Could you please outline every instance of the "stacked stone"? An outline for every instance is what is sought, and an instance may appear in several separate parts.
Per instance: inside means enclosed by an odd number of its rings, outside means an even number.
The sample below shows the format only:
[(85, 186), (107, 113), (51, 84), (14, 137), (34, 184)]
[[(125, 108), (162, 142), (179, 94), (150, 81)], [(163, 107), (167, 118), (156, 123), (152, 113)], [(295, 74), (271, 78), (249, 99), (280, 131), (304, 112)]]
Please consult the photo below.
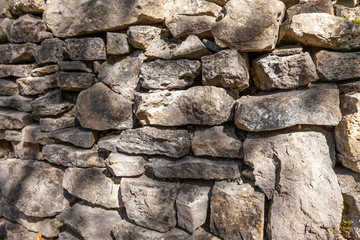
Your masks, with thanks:
[[(359, 129), (360, 73), (360, 26), (350, 20), (360, 19), (359, 8), (354, 0), (351, 6), (333, 5), (330, 1), (190, 0), (172, 1), (164, 0), (130, 1), (0, 0), (0, 239), (38, 239), (38, 233), (47, 238), (64, 239), (188, 239), (192, 240), (235, 239), (332, 239), (343, 237), (360, 238), (360, 213), (358, 191), (360, 187)], [(352, 228), (346, 231), (339, 225), (352, 222)]]

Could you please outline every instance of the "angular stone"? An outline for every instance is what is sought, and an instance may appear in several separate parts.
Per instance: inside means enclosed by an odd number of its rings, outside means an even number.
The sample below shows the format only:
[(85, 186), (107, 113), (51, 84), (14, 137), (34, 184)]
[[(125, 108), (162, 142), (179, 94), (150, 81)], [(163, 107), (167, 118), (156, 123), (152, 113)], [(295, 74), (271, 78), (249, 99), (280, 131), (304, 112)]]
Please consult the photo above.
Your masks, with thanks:
[(124, 202), (127, 215), (130, 220), (141, 226), (161, 232), (167, 232), (176, 226), (176, 220), (175, 201), (178, 193), (179, 187), (178, 183), (162, 182), (146, 178), (122, 178), (121, 183), (121, 191), (122, 199)]
[(103, 168), (84, 169), (78, 168), (66, 168), (64, 176), (62, 186), (71, 194), (93, 204), (100, 205), (107, 208), (118, 208), (121, 206), (119, 202), (122, 199), (119, 199), (119, 194), (120, 184), (114, 184), (113, 181), (104, 174), (105, 169)]
[(141, 87), (148, 89), (183, 89), (193, 84), (194, 79), (200, 72), (201, 63), (199, 61), (183, 59), (181, 60), (157, 60), (150, 62), (143, 63), (140, 70), (140, 75)]
[(205, 85), (209, 85), (227, 88), (234, 88), (241, 91), (249, 87), (249, 76), (248, 63), (246, 59), (242, 56), (235, 50), (231, 49), (225, 50), (212, 55), (201, 57), (202, 65), (202, 83)]
[(89, 88), (94, 84), (95, 80), (95, 75), (90, 73), (63, 72), (59, 72), (57, 75), (57, 83), (60, 88), (61, 89), (67, 91), (78, 91), (83, 90)]
[(106, 50), (107, 54), (114, 55), (120, 55), (125, 54), (130, 52), (130, 48), (128, 43), (128, 39), (127, 35), (123, 33), (119, 33), (107, 32), (107, 37)]
[(255, 184), (261, 188), (268, 198), (272, 199), (270, 206), (267, 230), (268, 229), (267, 235), (272, 239), (286, 239), (290, 236), (295, 239), (333, 239), (333, 229), (337, 229), (341, 221), (342, 199), (340, 188), (337, 182), (336, 176), (332, 168), (332, 161), (331, 157), (333, 149), (328, 143), (325, 134), (319, 132), (310, 131), (298, 132), (284, 133), (274, 132), (266, 135), (249, 133), (244, 143), (244, 162), (254, 168)]
[(224, 157), (222, 158), (240, 158), (243, 156), (242, 147), (242, 143), (240, 139), (236, 135), (234, 127), (228, 126), (213, 126), (215, 127), (203, 128), (197, 128), (193, 137), (191, 145), (194, 155), (199, 156)]
[(339, 92), (336, 85), (328, 84), (316, 84), (305, 90), (294, 90), (290, 92), (284, 92), (260, 96), (245, 96), (239, 99), (235, 108), (235, 123), (238, 128), (249, 131), (256, 131), (254, 132), (275, 130), (294, 126), (299, 124), (314, 125), (336, 126), (341, 121), (341, 114), (339, 106)]
[(118, 211), (111, 210), (107, 210), (100, 208), (89, 206), (82, 203), (76, 203), (72, 208), (68, 209), (57, 216), (57, 219), (63, 222), (68, 225), (77, 232), (81, 234), (84, 239), (93, 240), (97, 240), (101, 239), (106, 240), (112, 240), (111, 231), (122, 219)]
[(63, 60), (67, 54), (66, 49), (65, 42), (59, 39), (55, 38), (51, 39), (48, 39), (44, 40), (38, 48), (35, 54), (35, 59), (38, 64), (45, 64), (56, 63)]
[(178, 15), (199, 16), (197, 15), (207, 16), (218, 17), (222, 9), (221, 7), (207, 0), (195, 0), (197, 1), (189, 0), (183, 0), (181, 1), (176, 1), (175, 4), (175, 10), (177, 15)]
[(10, 11), (14, 14), (19, 15), (22, 13), (42, 13), (46, 7), (45, 1), (43, 0), (25, 0), (20, 1), (14, 0), (8, 0), (9, 7)]
[(59, 69), (57, 65), (47, 65), (45, 66), (33, 69), (31, 72), (31, 76), (34, 77), (41, 77), (43, 76), (52, 74), (57, 72)]
[(145, 172), (144, 163), (144, 158), (140, 156), (135, 156), (127, 155), (119, 153), (111, 153), (107, 159), (106, 158), (106, 162), (107, 166), (114, 176), (119, 177), (129, 177), (136, 176), (140, 175)]
[(154, 26), (141, 25), (139, 26), (130, 26), (128, 31), (129, 41), (135, 48), (146, 50), (149, 45), (150, 45), (152, 41), (159, 40), (161, 39), (162, 35), (162, 29)]
[(38, 144), (29, 143), (22, 141), (18, 142), (12, 142), (12, 148), (14, 153), (16, 157), (20, 159), (35, 160), (40, 160), (42, 159), (40, 147)]
[(49, 217), (55, 215), (69, 207), (69, 201), (64, 194), (61, 184), (64, 172), (45, 163), (37, 161), (25, 161), (17, 159), (8, 159), (3, 161), (0, 170), (0, 186), (1, 192), (7, 202), (28, 216), (39, 217)]
[(6, 65), (0, 64), (0, 78), (7, 77), (28, 77), (35, 66), (34, 64), (16, 65)]
[[(190, 124), (217, 125), (232, 119), (232, 110), (234, 103), (234, 99), (223, 89), (211, 86), (196, 86), (187, 90), (171, 91), (164, 91), (152, 93), (138, 94), (135, 102), (137, 106), (136, 115), (142, 125), (176, 126)], [(175, 118), (171, 116), (178, 116)]]
[(68, 71), (73, 72), (71, 71), (79, 72), (79, 71), (91, 73), (92, 72), (92, 68), (91, 64), (89, 64), (85, 62), (77, 61), (59, 61), (58, 64), (60, 71)]
[(348, 20), (342, 17), (333, 16), (325, 13), (305, 13), (293, 16), (292, 18), (285, 21), (280, 28), (280, 37), (283, 41), (290, 42), (298, 42), (304, 45), (311, 46), (334, 49), (335, 50), (343, 50), (360, 49), (360, 25), (355, 24)]
[(32, 43), (26, 43), (24, 44), (0, 44), (0, 63), (22, 63), (33, 62), (34, 60), (34, 54), (36, 50), (37, 46), (36, 44)]
[(9, 10), (8, 0), (0, 0), (0, 17), (3, 18), (8, 17), (12, 17), (11, 14)]
[(59, 118), (40, 118), (39, 122), (41, 127), (41, 130), (45, 132), (55, 131), (58, 130), (66, 128), (75, 127), (76, 125), (76, 121), (74, 117), (61, 117)]
[(29, 231), (20, 225), (9, 221), (3, 218), (0, 218), (0, 237), (3, 239), (16, 239), (37, 240), (37, 234)]
[(358, 81), (354, 81), (356, 82), (349, 82), (341, 83), (337, 84), (337, 85), (339, 89), (340, 93), (356, 92), (360, 92), (360, 82)]
[[(13, 21), (8, 18), (0, 18), (0, 43), (7, 42), (7, 30), (8, 26), (12, 23), (12, 22)], [(0, 10), (1, 8), (1, 0), (0, 2)], [(1, 16), (1, 11), (0, 14)]]
[(57, 87), (56, 75), (54, 74), (52, 75), (48, 75), (41, 77), (33, 77), (21, 78), (17, 79), (17, 83), (19, 88), (20, 93), (23, 95), (37, 95), (46, 93), (48, 91)]
[(356, 67), (360, 62), (360, 52), (334, 52), (323, 50), (314, 55), (315, 63), (320, 76), (322, 80), (329, 81), (338, 81), (352, 79), (356, 78), (360, 78), (360, 71), (358, 67)]
[(58, 240), (82, 240), (82, 237), (74, 231), (70, 229), (66, 229), (66, 230), (60, 233)]
[(305, 13), (327, 13), (333, 15), (334, 15), (334, 10), (333, 5), (331, 1), (317, 0), (307, 1), (309, 0), (300, 0), (299, 4), (297, 4), (287, 9), (286, 14), (287, 12), (287, 17), (290, 18), (294, 16), (295, 15)]
[[(15, 95), (17, 95), (19, 93), (17, 84), (14, 82), (13, 81), (0, 79), (0, 95), (10, 96)], [(1, 70), (1, 65), (0, 68)]]
[(240, 170), (239, 172), (240, 163), (233, 161), (222, 161), (214, 160), (203, 158), (199, 158), (191, 156), (188, 156), (180, 160), (169, 160), (165, 158), (153, 158), (149, 159), (149, 164), (148, 162), (147, 167), (157, 178), (168, 178), (191, 179), (221, 180), (226, 179), (235, 179), (240, 178)]
[(318, 76), (316, 71), (316, 67), (309, 53), (305, 52), (306, 53), (302, 53), (286, 56), (279, 56), (275, 54), (271, 54), (264, 57), (258, 59), (253, 61), (254, 83), (259, 89), (268, 91), (274, 89), (291, 89), (306, 85), (311, 82), (317, 81), (319, 77)]
[(133, 127), (132, 102), (127, 98), (115, 93), (102, 83), (98, 83), (90, 88), (81, 92), (77, 98), (76, 111), (76, 115), (82, 127), (98, 130), (119, 129), (119, 130), (131, 128)]
[[(279, 27), (284, 17), (285, 7), (281, 1), (275, 0), (266, 1), (250, 0), (240, 1), (230, 0), (224, 7), (224, 16), (216, 23), (212, 25), (211, 31), (217, 44), (221, 47), (228, 47), (233, 48), (242, 52), (253, 52), (270, 51), (274, 49), (278, 39), (278, 33)], [(242, 22), (237, 20), (242, 19)]]
[(222, 50), (223, 49), (219, 46), (213, 41), (211, 41), (207, 39), (203, 39), (202, 41), (209, 50), (216, 53)]
[(4, 139), (7, 141), (11, 141), (20, 142), (22, 139), (22, 131), (18, 130), (5, 130), (5, 135)]
[(176, 46), (176, 45), (171, 42), (167, 41), (166, 41), (163, 39), (157, 39), (159, 40), (155, 40), (151, 41), (149, 45), (148, 45), (144, 54), (146, 56), (148, 60), (159, 59), (157, 58), (169, 60), (173, 58), (173, 51)]
[(66, 142), (72, 143), (73, 145), (78, 146), (84, 148), (91, 148), (95, 142), (97, 137), (95, 132), (85, 129), (78, 127), (75, 127), (71, 128), (67, 128), (51, 132), (50, 135), (53, 138)]
[(93, 167), (105, 167), (104, 159), (101, 157), (95, 149), (83, 149), (65, 145), (55, 144), (51, 144), (43, 147), (42, 152), (45, 159), (50, 162), (69, 167), (82, 167), (86, 168)]
[(21, 129), (25, 126), (31, 124), (33, 121), (32, 115), (28, 113), (25, 113), (12, 110), (4, 109), (0, 109), (0, 130), (3, 129)]
[(338, 4), (334, 5), (335, 11), (335, 15), (340, 17), (344, 17), (350, 20), (356, 20), (360, 18), (360, 6), (354, 7), (347, 7), (340, 5), (336, 5)]
[(265, 212), (265, 194), (258, 192), (249, 184), (244, 184), (238, 185), (237, 183), (223, 182), (216, 182), (212, 190), (210, 206), (211, 211), (210, 218), (210, 228), (213, 233), (225, 240), (236, 239), (250, 239), (254, 240), (259, 239), (263, 239), (264, 218)]
[(33, 99), (28, 97), (24, 97), (20, 95), (14, 95), (12, 96), (0, 96), (0, 107), (14, 108), (15, 109), (22, 112), (31, 112), (32, 110), (32, 108), (30, 104), (33, 100)]
[(46, 132), (42, 132), (39, 124), (33, 124), (27, 126), (22, 129), (21, 138), (21, 140), (27, 143), (39, 144), (44, 145), (56, 143), (54, 142), (56, 141), (50, 138), (50, 134)]
[(206, 47), (197, 36), (193, 35), (191, 35), (187, 37), (185, 41), (184, 41), (174, 49), (173, 54), (174, 59), (188, 58), (189, 59), (202, 59), (200, 58), (206, 55), (209, 55), (210, 53)]
[(93, 38), (87, 37), (89, 38), (82, 38), (78, 39), (74, 38), (68, 39), (65, 40), (66, 46), (71, 60), (83, 60), (87, 61), (100, 60), (106, 60), (105, 44), (101, 38)]

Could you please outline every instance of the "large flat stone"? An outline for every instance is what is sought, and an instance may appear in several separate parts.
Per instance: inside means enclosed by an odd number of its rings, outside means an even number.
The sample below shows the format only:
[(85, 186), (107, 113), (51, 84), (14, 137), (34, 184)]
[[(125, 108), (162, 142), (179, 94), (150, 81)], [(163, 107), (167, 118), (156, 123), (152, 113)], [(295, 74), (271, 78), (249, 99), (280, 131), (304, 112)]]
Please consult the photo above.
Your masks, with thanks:
[(61, 89), (67, 91), (80, 91), (89, 88), (94, 84), (95, 80), (95, 75), (90, 73), (64, 72), (59, 72), (57, 75), (57, 83), (60, 88)]
[(41, 77), (33, 77), (21, 78), (17, 79), (17, 83), (19, 88), (20, 93), (23, 95), (34, 95), (43, 94), (50, 90), (55, 88), (57, 87), (57, 83), (55, 74), (51, 75), (49, 75)]
[(22, 129), (21, 133), (21, 137), (20, 141), (24, 141), (26, 143), (39, 144), (43, 145), (52, 144), (56, 142), (56, 140), (50, 138), (50, 133), (41, 131), (41, 126), (38, 124), (30, 124), (32, 125), (28, 125)]
[(13, 65), (10, 65), (0, 64), (0, 78), (9, 77), (29, 77), (31, 72), (36, 65), (32, 64)]
[(58, 64), (60, 71), (73, 72), (85, 72), (92, 73), (92, 64), (88, 62), (76, 61), (59, 61)]
[(38, 14), (43, 12), (46, 7), (45, 1), (43, 0), (30, 0), (22, 1), (12, 0), (8, 0), (8, 3), (10, 11), (14, 14), (19, 15), (23, 13), (33, 13)]
[(47, 65), (43, 66), (37, 67), (32, 70), (30, 75), (33, 77), (41, 77), (46, 75), (50, 75), (57, 72), (59, 69), (57, 65)]
[[(16, 83), (10, 80), (6, 80), (0, 79), (0, 94), (4, 96), (8, 96), (17, 95), (19, 92), (18, 87)], [(1, 70), (1, 65), (0, 68)]]
[(125, 155), (126, 154), (116, 153), (111, 153), (107, 159), (106, 160), (106, 164), (109, 169), (115, 176), (120, 177), (129, 177), (136, 176), (140, 175), (145, 172), (145, 161), (143, 157), (139, 156)]
[(4, 239), (14, 239), (33, 240), (37, 240), (37, 234), (33, 232), (29, 231), (25, 228), (18, 224), (16, 224), (3, 218), (0, 218), (0, 237)]
[(0, 63), (24, 63), (33, 62), (34, 60), (34, 54), (36, 50), (37, 46), (36, 44), (32, 43), (26, 43), (24, 44), (0, 44)]
[(93, 38), (89, 37), (87, 38), (74, 38), (66, 39), (65, 41), (67, 49), (69, 55), (71, 60), (82, 60), (86, 61), (101, 60), (106, 60), (105, 44), (103, 40), (100, 38)]
[(31, 124), (33, 121), (32, 115), (28, 113), (20, 112), (12, 110), (4, 109), (0, 109), (0, 129), (21, 129), (27, 125)]
[(14, 95), (12, 96), (0, 96), (0, 107), (14, 108), (15, 109), (19, 111), (26, 112), (31, 112), (32, 110), (32, 108), (30, 104), (33, 100), (32, 98), (26, 97), (19, 95)]
[(97, 134), (93, 131), (86, 129), (85, 129), (78, 127), (74, 127), (72, 128), (67, 128), (51, 132), (50, 135), (51, 137), (59, 140), (65, 142), (71, 143), (76, 146), (84, 148), (91, 148), (94, 144), (96, 140), (97, 136)]
[(40, 118), (39, 121), (41, 128), (42, 131), (47, 132), (54, 131), (66, 128), (75, 127), (76, 125), (76, 121), (74, 117), (62, 117), (58, 118)]

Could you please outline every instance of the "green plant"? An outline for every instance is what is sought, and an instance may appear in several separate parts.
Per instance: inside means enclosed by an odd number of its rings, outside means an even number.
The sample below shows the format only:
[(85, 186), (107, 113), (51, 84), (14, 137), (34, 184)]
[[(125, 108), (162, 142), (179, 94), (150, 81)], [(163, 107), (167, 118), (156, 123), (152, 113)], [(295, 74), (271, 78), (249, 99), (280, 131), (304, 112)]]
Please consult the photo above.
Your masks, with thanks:
[(346, 238), (350, 238), (350, 237), (352, 226), (351, 220), (343, 220), (341, 224), (340, 225), (340, 230), (342, 235)]
[(353, 20), (351, 20), (352, 22), (358, 25), (360, 25), (360, 17), (359, 19)]

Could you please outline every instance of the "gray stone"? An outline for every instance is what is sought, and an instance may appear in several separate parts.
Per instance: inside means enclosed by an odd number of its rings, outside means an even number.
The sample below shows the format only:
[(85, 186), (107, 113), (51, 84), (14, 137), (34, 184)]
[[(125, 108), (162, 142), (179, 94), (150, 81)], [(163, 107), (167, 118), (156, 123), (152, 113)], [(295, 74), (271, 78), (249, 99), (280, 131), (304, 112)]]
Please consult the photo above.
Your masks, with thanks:
[(345, 82), (337, 84), (337, 85), (339, 89), (340, 93), (359, 92), (360, 92), (360, 82), (358, 81), (354, 81), (356, 82)]
[(234, 88), (241, 91), (249, 87), (249, 76), (248, 63), (246, 59), (242, 56), (235, 50), (230, 49), (228, 50), (224, 50), (215, 54), (209, 56), (205, 56), (201, 58), (202, 64), (202, 83), (205, 85), (209, 85), (227, 88)]
[(169, 60), (173, 58), (173, 52), (176, 45), (171, 42), (167, 41), (163, 39), (158, 39), (151, 41), (149, 45), (148, 45), (144, 54), (147, 58), (148, 60), (159, 59), (164, 59)]
[(32, 98), (26, 97), (19, 95), (15, 95), (11, 96), (0, 96), (0, 107), (14, 108), (15, 109), (22, 112), (31, 112), (32, 110), (32, 108), (30, 104), (33, 100)]
[(157, 60), (150, 62), (143, 63), (140, 70), (140, 75), (141, 87), (148, 89), (183, 89), (193, 84), (194, 79), (200, 72), (201, 63), (199, 61), (183, 59), (181, 60)]
[[(7, 30), (8, 26), (12, 23), (12, 22), (13, 21), (8, 18), (0, 18), (0, 43), (8, 42), (7, 41)], [(0, 9), (1, 7), (1, 0), (0, 2)], [(0, 14), (1, 16), (1, 11)]]
[(99, 60), (106, 60), (105, 44), (101, 38), (93, 38), (87, 37), (89, 38), (82, 38), (78, 39), (74, 38), (65, 40), (66, 46), (71, 60), (84, 60), (88, 61)]
[(20, 112), (12, 110), (4, 109), (0, 109), (0, 129), (21, 129), (27, 125), (31, 124), (33, 121), (32, 115), (28, 113)]
[(12, 16), (9, 9), (8, 0), (0, 0), (0, 17), (3, 18), (8, 17), (12, 17)]
[(249, 184), (244, 184), (238, 185), (237, 183), (223, 182), (216, 182), (212, 190), (210, 207), (211, 211), (210, 216), (210, 228), (213, 233), (225, 240), (238, 239), (254, 240), (263, 239), (264, 220), (265, 210), (265, 194), (258, 192)]
[(77, 232), (81, 234), (84, 239), (93, 240), (97, 240), (101, 239), (106, 240), (112, 240), (111, 231), (122, 219), (118, 211), (112, 210), (107, 210), (100, 208), (89, 206), (82, 203), (76, 203), (72, 208), (68, 209), (57, 216), (57, 220), (58, 219), (68, 225)]
[(9, 7), (10, 11), (14, 14), (19, 15), (22, 13), (34, 13), (38, 14), (43, 12), (46, 7), (45, 1), (43, 0), (24, 0), (20, 1), (14, 0), (8, 0)]
[(335, 15), (340, 17), (344, 17), (350, 20), (356, 20), (360, 18), (360, 6), (354, 7), (348, 7), (336, 4), (335, 6), (334, 4), (335, 11)]
[(81, 236), (74, 231), (70, 229), (66, 229), (66, 230), (60, 233), (58, 240), (82, 240)]
[(50, 135), (53, 138), (60, 140), (60, 141), (72, 143), (73, 145), (78, 146), (84, 148), (91, 148), (94, 144), (97, 138), (96, 133), (90, 130), (85, 129), (78, 127), (75, 127), (71, 128), (67, 128), (51, 132)]
[(162, 182), (146, 178), (122, 178), (121, 183), (121, 191), (122, 199), (124, 202), (127, 215), (130, 220), (141, 226), (161, 232), (167, 232), (176, 226), (176, 220), (175, 201), (178, 193), (179, 187), (178, 183)]
[(287, 17), (290, 18), (294, 16), (295, 15), (303, 13), (327, 13), (333, 15), (334, 15), (334, 9), (333, 5), (331, 1), (323, 0), (311, 0), (313, 1), (305, 0), (300, 0), (299, 4), (297, 4), (287, 9), (286, 14), (287, 12)]
[(107, 32), (107, 37), (106, 50), (107, 54), (114, 55), (120, 55), (125, 54), (130, 52), (130, 48), (128, 43), (128, 39), (127, 35), (123, 33), (119, 33)]
[(179, 45), (174, 49), (173, 53), (173, 57), (176, 59), (186, 58), (191, 59), (202, 59), (200, 58), (206, 55), (209, 55), (210, 53), (206, 47), (197, 36), (194, 35), (190, 35)]
[(209, 50), (216, 53), (222, 50), (223, 49), (219, 46), (213, 41), (211, 41), (207, 39), (203, 39), (202, 41)]
[(59, 72), (56, 77), (57, 77), (57, 83), (60, 88), (60, 89), (68, 91), (78, 91), (83, 90), (89, 88), (94, 84), (95, 80), (95, 75), (90, 73), (64, 72)]
[(20, 142), (22, 139), (22, 131), (18, 130), (5, 130), (5, 134), (4, 139), (7, 141), (11, 141)]
[(333, 239), (333, 230), (338, 228), (341, 221), (342, 199), (340, 188), (337, 182), (336, 176), (332, 168), (332, 162), (331, 155), (334, 150), (328, 143), (325, 134), (319, 132), (310, 131), (296, 132), (284, 133), (274, 132), (266, 135), (249, 133), (244, 143), (244, 162), (254, 168), (255, 184), (260, 187), (271, 201), (270, 206), (267, 230), (267, 234), (270, 239), (286, 239), (290, 236), (295, 239)]
[(42, 132), (41, 130), (41, 126), (38, 124), (34, 124), (26, 126), (22, 129), (22, 133), (21, 140), (25, 142), (26, 143), (40, 144), (43, 145), (51, 144), (55, 143), (55, 140), (50, 138), (50, 134), (46, 132)]
[(130, 26), (128, 30), (129, 42), (136, 48), (146, 50), (149, 45), (150, 45), (152, 41), (159, 40), (161, 39), (162, 35), (162, 29), (154, 26), (141, 25), (139, 26)]
[(215, 127), (203, 128), (199, 127), (196, 130), (191, 143), (192, 150), (196, 156), (207, 156), (229, 158), (240, 158), (243, 156), (242, 147), (242, 143), (240, 139), (236, 135), (234, 127), (228, 126), (213, 126)]
[(119, 199), (119, 194), (120, 184), (114, 184), (113, 181), (104, 174), (105, 169), (103, 168), (84, 169), (78, 168), (66, 168), (64, 176), (62, 186), (71, 194), (77, 197), (93, 204), (100, 205), (107, 208), (117, 208), (121, 207), (121, 199)]
[(268, 91), (274, 89), (293, 89), (302, 86), (306, 85), (311, 82), (317, 81), (319, 77), (318, 76), (316, 71), (316, 67), (309, 53), (308, 52), (285, 56), (280, 56), (271, 54), (267, 56), (259, 58), (253, 62), (254, 82), (259, 89)]
[(82, 167), (86, 168), (93, 167), (105, 167), (104, 159), (101, 157), (95, 149), (83, 149), (65, 145), (57, 144), (51, 144), (43, 147), (42, 152), (45, 159), (50, 162), (69, 167)]
[(52, 74), (57, 72), (59, 69), (57, 65), (48, 65), (41, 67), (31, 70), (31, 74), (29, 74), (33, 77), (41, 77), (43, 76)]
[(40, 118), (39, 122), (41, 127), (41, 130), (45, 132), (55, 131), (58, 130), (66, 128), (75, 127), (76, 125), (76, 121), (74, 117), (61, 117), (59, 118)]
[(337, 4), (342, 5), (348, 7), (354, 7), (360, 2), (357, 0), (337, 0), (336, 3)]
[[(281, 1), (275, 0), (266, 1), (250, 0), (241, 1), (231, 0), (224, 6), (224, 12), (222, 18), (216, 23), (212, 25), (211, 31), (217, 44), (221, 47), (228, 47), (236, 49), (242, 52), (255, 52), (270, 51), (274, 49), (278, 39), (278, 33), (279, 27), (284, 17), (285, 7)], [(242, 19), (242, 22), (237, 20)]]
[(132, 103), (129, 99), (110, 90), (107, 86), (102, 83), (98, 83), (90, 88), (81, 92), (77, 98), (76, 111), (76, 116), (82, 127), (98, 130), (118, 129), (119, 130), (127, 129), (133, 127)]
[[(14, 82), (13, 81), (0, 79), (0, 95), (10, 96), (17, 95), (19, 92), (17, 84)], [(1, 65), (0, 68), (1, 70)]]
[(46, 93), (48, 91), (57, 87), (56, 75), (54, 74), (52, 75), (48, 75), (41, 77), (33, 77), (21, 78), (17, 79), (17, 83), (19, 88), (20, 93), (23, 95), (37, 95)]
[(22, 141), (18, 142), (12, 142), (12, 148), (14, 153), (17, 158), (31, 160), (42, 160), (41, 152), (40, 147), (38, 144), (29, 143)]
[(8, 159), (3, 161), (0, 170), (0, 186), (1, 192), (7, 202), (28, 216), (39, 217), (49, 217), (55, 215), (69, 207), (69, 200), (65, 197), (61, 184), (64, 172), (45, 163), (37, 161), (25, 161), (17, 159)]
[(188, 156), (182, 159), (174, 161), (175, 160), (169, 160), (165, 158), (153, 158), (149, 159), (149, 164), (148, 162), (147, 167), (157, 178), (168, 178), (191, 179), (221, 180), (226, 179), (236, 179), (240, 178), (240, 173), (239, 169), (240, 165), (240, 162), (230, 161), (224, 161), (214, 160), (203, 158), (199, 158), (191, 156)]
[(138, 94), (135, 101), (137, 106), (136, 115), (142, 125), (176, 126), (190, 124), (217, 125), (232, 119), (232, 109), (234, 104), (234, 100), (224, 89), (211, 86), (196, 86), (187, 90), (171, 91), (165, 91), (150, 93)]
[(66, 50), (65, 42), (59, 39), (55, 38), (51, 39), (45, 39), (37, 49), (35, 55), (35, 59), (38, 64), (45, 64), (56, 63), (63, 60), (66, 56), (67, 53)]
[(275, 130), (294, 126), (299, 124), (314, 125), (336, 126), (341, 121), (341, 114), (339, 106), (339, 92), (335, 84), (316, 84), (305, 90), (294, 90), (290, 92), (284, 92), (260, 96), (245, 96), (239, 99), (235, 108), (235, 123), (238, 128), (249, 131), (256, 131), (254, 132)]
[(85, 63), (87, 62), (75, 61), (59, 61), (58, 64), (60, 71), (66, 71), (73, 72), (71, 71), (79, 72), (79, 71), (91, 73), (92, 72), (92, 68), (91, 64)]
[(15, 240), (37, 240), (37, 234), (29, 231), (20, 225), (9, 221), (3, 218), (0, 218), (0, 236), (2, 239)]
[(145, 171), (144, 162), (145, 162), (143, 157), (139, 156), (135, 156), (127, 155), (119, 153), (111, 153), (107, 159), (106, 160), (106, 164), (109, 169), (112, 173), (114, 175), (117, 177), (128, 177), (137, 176), (143, 174)]
[(7, 77), (28, 77), (35, 66), (34, 64), (15, 65), (10, 65), (0, 64), (0, 78)]
[(34, 60), (34, 54), (36, 50), (37, 46), (36, 44), (32, 43), (26, 43), (24, 44), (0, 44), (0, 63), (22, 63), (33, 62)]

